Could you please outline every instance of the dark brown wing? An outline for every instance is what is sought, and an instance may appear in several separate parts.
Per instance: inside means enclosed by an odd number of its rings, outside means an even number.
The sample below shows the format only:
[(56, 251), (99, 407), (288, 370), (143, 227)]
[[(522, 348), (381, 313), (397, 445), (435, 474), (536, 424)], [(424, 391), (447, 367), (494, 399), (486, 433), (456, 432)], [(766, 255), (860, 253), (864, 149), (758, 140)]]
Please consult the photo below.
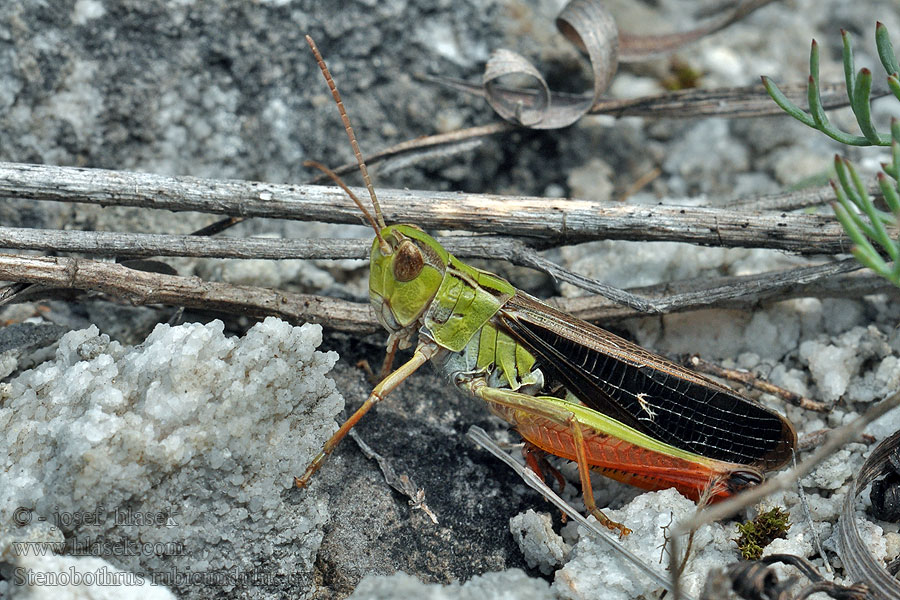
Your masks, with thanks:
[(600, 328), (555, 309), (524, 293), (518, 292), (502, 308), (495, 317), (498, 324), (540, 358), (541, 368), (549, 375), (559, 380), (585, 405), (670, 445), (714, 459), (759, 467), (765, 470), (775, 469), (789, 461), (796, 442), (796, 431), (787, 419), (723, 386)]

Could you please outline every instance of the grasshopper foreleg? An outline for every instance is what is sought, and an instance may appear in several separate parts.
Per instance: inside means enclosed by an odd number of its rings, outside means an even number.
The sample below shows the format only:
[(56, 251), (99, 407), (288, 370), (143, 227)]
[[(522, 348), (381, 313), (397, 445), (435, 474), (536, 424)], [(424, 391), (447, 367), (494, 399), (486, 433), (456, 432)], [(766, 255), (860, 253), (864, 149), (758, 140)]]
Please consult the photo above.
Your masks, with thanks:
[(385, 378), (374, 388), (360, 408), (349, 418), (340, 427), (325, 444), (323, 448), (310, 463), (301, 477), (295, 479), (295, 485), (299, 488), (305, 487), (314, 473), (319, 469), (326, 458), (354, 426), (369, 410), (403, 382), (409, 376), (434, 356), (437, 351), (437, 346), (429, 343), (421, 343), (416, 349), (412, 358)]

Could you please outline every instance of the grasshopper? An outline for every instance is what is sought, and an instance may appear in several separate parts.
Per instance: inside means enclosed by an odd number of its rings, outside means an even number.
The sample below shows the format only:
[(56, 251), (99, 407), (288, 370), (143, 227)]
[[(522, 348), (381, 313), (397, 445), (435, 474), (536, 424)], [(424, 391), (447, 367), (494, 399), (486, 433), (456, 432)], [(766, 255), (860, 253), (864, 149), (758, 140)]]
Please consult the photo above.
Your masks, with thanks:
[[(389, 333), (383, 377), (358, 410), (334, 433), (295, 484), (302, 489), (352, 427), (373, 407), (426, 362), (432, 361), (460, 390), (485, 402), (493, 413), (509, 422), (525, 440), (528, 464), (541, 475), (538, 451), (576, 461), (586, 509), (609, 528), (628, 534), (628, 528), (605, 517), (593, 500), (590, 471), (651, 491), (671, 487), (693, 499), (721, 500), (763, 481), (764, 472), (781, 467), (791, 459), (796, 440), (796, 430), (786, 418), (717, 383), (600, 328), (558, 310), (521, 291), (499, 276), (462, 263), (419, 227), (409, 224), (386, 225), (354, 134), (336, 86), (312, 38), (306, 38), (336, 102), (374, 207), (374, 218), (347, 186), (325, 167), (312, 163), (328, 173), (353, 199), (375, 232), (370, 261), (369, 297), (378, 320)], [(411, 347), (416, 340), (412, 359), (390, 373), (395, 351)]]

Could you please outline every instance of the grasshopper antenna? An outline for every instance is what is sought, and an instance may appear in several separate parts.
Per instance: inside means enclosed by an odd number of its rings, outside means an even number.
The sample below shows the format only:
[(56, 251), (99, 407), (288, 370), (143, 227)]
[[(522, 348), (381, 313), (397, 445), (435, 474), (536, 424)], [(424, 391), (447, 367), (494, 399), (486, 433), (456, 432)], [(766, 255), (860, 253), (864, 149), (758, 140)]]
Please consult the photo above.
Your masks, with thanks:
[(335, 83), (319, 50), (313, 39), (307, 34), (305, 38), (315, 57), (318, 65), (327, 83), (339, 110), (340, 115), (373, 205), (375, 213), (374, 221), (359, 201), (340, 180), (335, 174), (326, 168), (318, 167), (343, 188), (360, 207), (375, 229), (383, 251), (388, 250), (385, 254), (389, 254), (389, 247), (380, 235), (380, 230), (386, 226), (383, 217), (377, 198), (348, 115), (345, 109), (340, 95)]
[(308, 160), (303, 163), (304, 166), (311, 167), (318, 169), (334, 181), (355, 203), (362, 212), (373, 228), (382, 247), (388, 246), (381, 236), (380, 228), (375, 220), (359, 199), (354, 193), (342, 180), (335, 172), (323, 164), (313, 160)]

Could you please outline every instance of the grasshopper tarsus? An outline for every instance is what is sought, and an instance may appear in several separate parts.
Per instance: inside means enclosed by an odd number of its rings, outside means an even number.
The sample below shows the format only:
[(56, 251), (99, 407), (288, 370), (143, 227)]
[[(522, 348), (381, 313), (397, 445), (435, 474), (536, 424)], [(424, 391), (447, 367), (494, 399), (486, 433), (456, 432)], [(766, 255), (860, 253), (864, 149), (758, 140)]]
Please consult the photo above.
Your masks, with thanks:
[(351, 415), (329, 439), (325, 444), (321, 452), (317, 454), (308, 466), (303, 476), (295, 479), (295, 484), (299, 489), (305, 486), (327, 457), (366, 413), (385, 397), (421, 366), (431, 359), (434, 352), (431, 346), (426, 345), (418, 348), (411, 359), (376, 385), (362, 405)]
[(365, 373), (367, 381), (372, 385), (376, 385), (390, 375), (392, 366), (396, 352), (396, 346), (392, 351), (391, 346), (389, 346), (383, 363), (380, 369), (377, 373), (372, 369), (370, 362), (366, 359), (361, 359), (356, 363), (356, 367), (361, 369)]
[(595, 507), (594, 509), (589, 510), (590, 514), (594, 516), (600, 524), (606, 527), (612, 531), (617, 532), (622, 539), (632, 533), (632, 530), (623, 524), (612, 520), (601, 511)]
[(302, 489), (307, 486), (311, 478), (321, 466), (327, 456), (328, 452), (324, 450), (317, 454), (307, 467), (306, 470), (302, 476), (294, 478), (295, 487)]
[(363, 371), (366, 377), (366, 380), (372, 385), (376, 385), (383, 377), (373, 371), (368, 359), (362, 359), (357, 362), (355, 366)]

